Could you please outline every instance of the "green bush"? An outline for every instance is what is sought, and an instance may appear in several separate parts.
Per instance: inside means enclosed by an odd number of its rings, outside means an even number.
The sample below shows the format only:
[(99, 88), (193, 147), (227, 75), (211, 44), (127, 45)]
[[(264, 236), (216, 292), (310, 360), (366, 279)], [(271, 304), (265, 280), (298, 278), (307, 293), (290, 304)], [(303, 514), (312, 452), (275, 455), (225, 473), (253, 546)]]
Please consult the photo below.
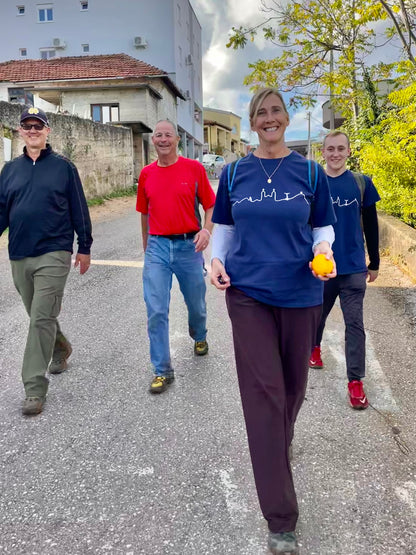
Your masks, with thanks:
[(389, 98), (391, 104), (388, 110), (380, 116), (376, 125), (360, 130), (352, 137), (353, 143), (354, 157), (358, 163), (361, 171), (371, 176), (380, 194), (381, 200), (378, 206), (386, 212), (401, 219), (405, 223), (416, 228), (416, 84), (404, 89), (390, 93)]

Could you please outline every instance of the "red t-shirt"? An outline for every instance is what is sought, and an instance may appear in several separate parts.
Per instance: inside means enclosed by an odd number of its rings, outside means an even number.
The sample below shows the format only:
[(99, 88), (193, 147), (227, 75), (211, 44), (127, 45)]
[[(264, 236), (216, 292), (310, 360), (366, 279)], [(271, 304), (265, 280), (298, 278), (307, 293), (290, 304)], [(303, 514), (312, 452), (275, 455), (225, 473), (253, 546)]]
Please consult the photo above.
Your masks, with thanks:
[(175, 164), (165, 167), (157, 166), (157, 161), (143, 168), (139, 177), (136, 210), (144, 214), (148, 214), (148, 232), (153, 235), (165, 235), (186, 233), (201, 230), (201, 222), (198, 204), (202, 204), (205, 211), (215, 205), (215, 194), (209, 182), (204, 168), (200, 162), (180, 156)]

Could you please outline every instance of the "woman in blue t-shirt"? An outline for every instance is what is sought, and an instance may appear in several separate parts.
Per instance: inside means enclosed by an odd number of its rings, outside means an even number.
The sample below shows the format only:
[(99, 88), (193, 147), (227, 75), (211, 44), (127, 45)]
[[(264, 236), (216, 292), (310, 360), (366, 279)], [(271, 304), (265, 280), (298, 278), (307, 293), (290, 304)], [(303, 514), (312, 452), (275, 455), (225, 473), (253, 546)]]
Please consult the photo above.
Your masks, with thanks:
[(258, 90), (250, 102), (250, 128), (258, 134), (259, 146), (255, 151), (239, 161), (232, 179), (228, 166), (222, 171), (213, 217), (216, 226), (212, 254), (212, 282), (218, 289), (226, 290), (226, 302), (232, 325), (237, 371), (255, 480), (261, 508), (269, 528), (268, 548), (274, 553), (298, 553), (295, 531), (298, 514), (298, 508), (289, 461), (289, 448), (293, 438), (295, 421), (305, 395), (310, 352), (321, 313), (323, 281), (336, 276), (336, 271), (318, 279), (309, 266), (314, 254), (321, 253), (332, 260), (333, 224), (335, 220), (327, 179), (322, 168), (316, 164), (314, 178), (311, 180), (311, 164), (302, 156), (286, 147), (283, 136), (290, 120), (282, 95), (272, 87)]

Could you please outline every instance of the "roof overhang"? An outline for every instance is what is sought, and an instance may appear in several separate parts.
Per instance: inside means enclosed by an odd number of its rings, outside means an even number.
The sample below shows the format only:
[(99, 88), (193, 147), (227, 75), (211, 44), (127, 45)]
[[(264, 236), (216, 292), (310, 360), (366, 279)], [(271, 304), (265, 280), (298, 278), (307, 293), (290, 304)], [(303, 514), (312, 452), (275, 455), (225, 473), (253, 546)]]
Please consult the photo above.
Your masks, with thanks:
[(128, 127), (132, 129), (133, 134), (138, 134), (151, 133), (154, 131), (143, 122), (141, 121), (120, 121), (118, 122), (112, 122), (112, 125), (119, 125), (124, 127)]
[(148, 83), (138, 82), (132, 82), (132, 80), (108, 79), (80, 79), (78, 80), (55, 80), (50, 82), (46, 81), (32, 82), (2, 82), (10, 88), (19, 88), (27, 90), (38, 95), (42, 99), (57, 105), (60, 104), (61, 93), (70, 92), (121, 89), (147, 89), (155, 97), (160, 100), (163, 98), (159, 91), (153, 86)]

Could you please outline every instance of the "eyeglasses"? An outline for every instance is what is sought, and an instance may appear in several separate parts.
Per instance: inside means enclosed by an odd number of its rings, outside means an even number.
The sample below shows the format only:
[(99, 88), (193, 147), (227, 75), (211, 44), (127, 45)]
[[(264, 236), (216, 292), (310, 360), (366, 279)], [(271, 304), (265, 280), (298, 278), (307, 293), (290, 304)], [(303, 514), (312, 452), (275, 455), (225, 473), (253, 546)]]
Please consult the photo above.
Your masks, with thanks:
[(35, 124), (30, 124), (22, 123), (21, 126), (22, 129), (26, 131), (30, 131), (33, 127), (36, 131), (40, 131), (44, 129), (45, 125), (41, 123)]

